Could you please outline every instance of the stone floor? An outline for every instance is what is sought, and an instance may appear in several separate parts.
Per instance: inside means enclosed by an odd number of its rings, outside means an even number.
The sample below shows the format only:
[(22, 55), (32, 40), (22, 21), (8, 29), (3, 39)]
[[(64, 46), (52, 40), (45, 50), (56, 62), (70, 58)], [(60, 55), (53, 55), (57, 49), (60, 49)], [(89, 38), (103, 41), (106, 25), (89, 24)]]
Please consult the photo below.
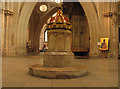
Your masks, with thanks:
[(13, 57), (2, 57), (2, 86), (5, 87), (117, 87), (118, 85), (118, 60), (116, 59), (81, 59), (75, 59), (74, 64), (75, 62), (76, 66), (82, 65), (86, 65), (88, 68), (89, 73), (86, 76), (73, 79), (47, 79), (35, 77), (28, 74), (28, 69), (30, 65), (34, 64), (38, 64), (38, 63), (42, 65), (43, 59), (43, 57), (39, 55), (37, 56), (31, 56)]

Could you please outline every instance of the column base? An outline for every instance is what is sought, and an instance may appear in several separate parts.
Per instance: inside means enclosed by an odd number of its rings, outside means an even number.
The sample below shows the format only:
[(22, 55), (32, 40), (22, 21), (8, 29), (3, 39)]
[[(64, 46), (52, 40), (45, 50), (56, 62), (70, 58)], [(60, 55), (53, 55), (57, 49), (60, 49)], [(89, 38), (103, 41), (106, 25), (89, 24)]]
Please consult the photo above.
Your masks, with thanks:
[(24, 47), (18, 47), (20, 48), (16, 48), (16, 56), (22, 56), (27, 55), (26, 50), (26, 48)]
[(9, 56), (15, 56), (16, 55), (15, 48), (14, 46), (10, 46), (12, 47), (2, 49), (3, 51), (2, 50), (2, 55)]
[(72, 62), (74, 59), (74, 54), (71, 52), (46, 52), (44, 55), (43, 66), (48, 67), (68, 67), (73, 66), (72, 63)]
[(84, 76), (88, 73), (87, 69), (83, 66), (78, 67), (80, 68), (76, 67), (66, 67), (62, 68), (50, 67), (45, 67), (38, 64), (39, 65), (33, 65), (29, 67), (29, 72), (30, 74), (35, 76), (38, 77), (52, 79), (68, 79), (75, 78), (79, 77)]

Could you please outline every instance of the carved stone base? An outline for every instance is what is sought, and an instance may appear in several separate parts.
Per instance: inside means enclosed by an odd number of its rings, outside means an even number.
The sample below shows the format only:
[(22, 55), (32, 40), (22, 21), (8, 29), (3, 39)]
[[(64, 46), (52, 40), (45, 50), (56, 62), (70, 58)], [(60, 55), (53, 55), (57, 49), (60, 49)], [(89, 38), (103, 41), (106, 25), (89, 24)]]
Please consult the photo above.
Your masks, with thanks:
[(46, 52), (44, 55), (43, 66), (48, 67), (69, 67), (73, 66), (72, 63), (72, 62), (74, 59), (74, 54), (71, 52)]
[(66, 67), (62, 68), (52, 67), (44, 67), (40, 65), (33, 65), (29, 67), (29, 73), (35, 76), (43, 78), (54, 79), (69, 79), (78, 77), (83, 76), (87, 74), (87, 69), (83, 66), (78, 67), (80, 68), (76, 67), (78, 68), (74, 67)]

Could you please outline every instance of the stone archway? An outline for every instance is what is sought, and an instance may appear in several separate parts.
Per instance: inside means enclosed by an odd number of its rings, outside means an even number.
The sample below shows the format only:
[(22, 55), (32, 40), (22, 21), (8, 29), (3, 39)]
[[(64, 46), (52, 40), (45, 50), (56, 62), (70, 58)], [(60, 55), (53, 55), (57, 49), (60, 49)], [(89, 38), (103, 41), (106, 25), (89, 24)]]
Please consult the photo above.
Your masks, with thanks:
[[(32, 17), (30, 17), (30, 21), (29, 25), (33, 25), (31, 24), (35, 23), (37, 24), (34, 24), (33, 29), (31, 29), (32, 27), (28, 27), (31, 28), (29, 29), (30, 33), (29, 34), (30, 36), (29, 35), (29, 39), (31, 42), (31, 48), (33, 51), (34, 52), (38, 52), (39, 48), (39, 39), (41, 31), (44, 25), (47, 21), (57, 10), (57, 4), (55, 3), (45, 2), (47, 3), (37, 3), (37, 5), (35, 7), (33, 12), (32, 13)], [(43, 4), (46, 4), (48, 8), (48, 10), (47, 11), (43, 13), (44, 12), (39, 11), (39, 6)], [(30, 37), (31, 35), (33, 37)], [(34, 19), (36, 20), (33, 20)]]
[(46, 23), (44, 22), (48, 22), (47, 21), (57, 10), (56, 6), (57, 7), (56, 5), (54, 8), (50, 9), (50, 11), (46, 14), (45, 15), (43, 18), (43, 20), (42, 18), (38, 25), (35, 33), (34, 42), (34, 48), (35, 46), (34, 50), (38, 50), (39, 48), (39, 39), (41, 31), (40, 29), (42, 29), (44, 24)]
[[(80, 2), (80, 3), (82, 6), (85, 12), (87, 18), (90, 31), (90, 39), (91, 37), (90, 42), (90, 49), (93, 49), (91, 50), (90, 51), (90, 56), (97, 56), (99, 54), (99, 50), (97, 49), (100, 48), (96, 45), (99, 40), (98, 29), (99, 31), (99, 22), (96, 11), (95, 7), (93, 2)], [(21, 14), (19, 18), (19, 22), (18, 31), (19, 33), (18, 37), (20, 41), (21, 39), (20, 43), (16, 44), (19, 46), (22, 46), (24, 49), (26, 44), (27, 38), (26, 40), (27, 36), (26, 38), (27, 30), (28, 22), (33, 9), (34, 9), (35, 6), (37, 2), (33, 2), (31, 3), (24, 3), (23, 8), (21, 10)], [(36, 42), (38, 43), (39, 43), (39, 33), (36, 31), (36, 36), (35, 38), (38, 38), (37, 40), (38, 40), (38, 42), (35, 40), (34, 42), (36, 43)], [(90, 9), (92, 10), (89, 10)], [(39, 48), (39, 45), (38, 46)]]
[(16, 48), (20, 48), (22, 52), (20, 54), (24, 55), (26, 53), (26, 49), (27, 35), (28, 25), (29, 19), (34, 8), (37, 3), (38, 2), (23, 2), (22, 7), (21, 5), (21, 10), (18, 20), (19, 24), (18, 22), (18, 28), (16, 40), (20, 40), (16, 43)]
[[(24, 54), (26, 51), (26, 47), (25, 47), (27, 40), (27, 34), (26, 36), (28, 28), (28, 23), (33, 10), (37, 3), (38, 2), (24, 2), (22, 6), (21, 7), (21, 12), (19, 17), (18, 32), (16, 36), (17, 36), (16, 39), (16, 40), (20, 40), (19, 41), (18, 43), (17, 41), (16, 48), (23, 49), (20, 51)], [(53, 14), (57, 11), (56, 7), (54, 7), (47, 13), (46, 13), (44, 17), (41, 18), (44, 18), (40, 21), (39, 26), (37, 28), (38, 32), (37, 30), (36, 33), (38, 36), (33, 39), (36, 39), (34, 40), (34, 44), (32, 45), (36, 44), (36, 42), (38, 47), (39, 45), (38, 46), (39, 40), (38, 41), (39, 38), (38, 37), (40, 34), (40, 30), (38, 29), (42, 28), (42, 27), (49, 17), (53, 15), (51, 14)], [(36, 45), (35, 46), (35, 50), (37, 48)], [(41, 23), (42, 21), (42, 24), (40, 24)]]
[(90, 51), (89, 56), (98, 56), (99, 54), (99, 47), (97, 46), (97, 42), (99, 42), (99, 33), (98, 35), (99, 31), (99, 17), (98, 19), (96, 8), (94, 3), (92, 2), (80, 2), (80, 3), (82, 6), (84, 10), (88, 21), (88, 25), (90, 30)]

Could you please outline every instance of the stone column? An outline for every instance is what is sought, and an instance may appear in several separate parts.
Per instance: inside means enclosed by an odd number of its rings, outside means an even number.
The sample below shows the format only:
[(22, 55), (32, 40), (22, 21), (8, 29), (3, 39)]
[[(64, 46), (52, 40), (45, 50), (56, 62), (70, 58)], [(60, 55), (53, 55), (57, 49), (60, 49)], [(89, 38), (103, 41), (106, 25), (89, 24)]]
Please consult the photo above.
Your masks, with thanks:
[(7, 35), (8, 29), (8, 16), (5, 16), (5, 10), (9, 10), (9, 5), (9, 1), (7, 0), (8, 2), (5, 2), (5, 7), (3, 15), (4, 13), (4, 44), (3, 51), (3, 55), (7, 55), (7, 37), (8, 33)]
[[(8, 25), (7, 38), (7, 45), (6, 43), (7, 50), (6, 48), (7, 52), (7, 55), (10, 56), (15, 56), (15, 50), (14, 37), (14, 33), (13, 28), (14, 28), (13, 24), (16, 24), (12, 21), (14, 20), (13, 17), (14, 14), (10, 16), (8, 16), (9, 20), (8, 21)], [(13, 6), (14, 2), (9, 2), (9, 9), (7, 9), (11, 12), (13, 12)]]
[(2, 54), (4, 54), (5, 44), (5, 25), (4, 27), (5, 19), (4, 13), (5, 7), (5, 2), (1, 2), (2, 4), (2, 10), (3, 8), (2, 14), (2, 18), (1, 16), (2, 20), (1, 19), (2, 23), (1, 21), (2, 25), (1, 23), (2, 30), (1, 28), (2, 37), (1, 35), (2, 40), (1, 38), (2, 42)]
[[(15, 25), (14, 31), (15, 31), (14, 35), (15, 33), (15, 39), (14, 37), (15, 41), (15, 47), (16, 55), (26, 55), (26, 50), (27, 36), (27, 23), (24, 24), (25, 25), (20, 26), (22, 21), (22, 23), (26, 22), (22, 20), (26, 20), (25, 19), (21, 19), (21, 17), (23, 13), (24, 4), (28, 3), (26, 2), (17, 2), (15, 3), (14, 4), (14, 14), (15, 12), (14, 17), (14, 22), (18, 24)], [(26, 27), (26, 29), (22, 29), (25, 28)], [(28, 13), (27, 11), (26, 13)], [(27, 18), (26, 16), (25, 18)]]
[(109, 27), (109, 32), (110, 42), (109, 47), (110, 45), (109, 50), (108, 57), (111, 58), (118, 58), (118, 21), (117, 8), (118, 8), (116, 4), (116, 2), (112, 2), (108, 4), (110, 4), (110, 13), (111, 11), (113, 15), (110, 17), (108, 18), (110, 19), (109, 22), (110, 26)]
[(45, 23), (41, 31), (40, 35), (39, 48), (42, 49), (45, 37), (45, 31), (47, 27), (47, 23), (46, 25)]
[[(2, 45), (1, 47), (2, 39), (3, 38), (0, 38), (0, 65), (1, 63), (0, 70), (0, 88), (2, 88), (2, 75), (1, 77), (2, 73), (2, 55), (1, 57), (2, 53), (2, 47), (1, 49)], [(2, 32), (0, 29), (0, 37), (3, 37), (2, 36), (1, 32)], [(0, 19), (1, 17), (1, 12), (0, 14)], [(0, 27), (1, 30), (1, 25)], [(0, 3), (1, 3), (1, 2), (0, 1)], [(1, 7), (1, 6), (0, 5), (0, 7)], [(1, 24), (1, 21), (0, 23)]]
[[(2, 41), (2, 35), (3, 25), (3, 21), (2, 8), (2, 2), (0, 2), (0, 16), (1, 20), (0, 21), (0, 30), (1, 28), (0, 33), (0, 55), (1, 57), (2, 49), (2, 45), (1, 47)], [(0, 59), (0, 61), (1, 61), (1, 60)], [(1, 80), (1, 77), (0, 79)], [(1, 84), (1, 81), (0, 82)]]

